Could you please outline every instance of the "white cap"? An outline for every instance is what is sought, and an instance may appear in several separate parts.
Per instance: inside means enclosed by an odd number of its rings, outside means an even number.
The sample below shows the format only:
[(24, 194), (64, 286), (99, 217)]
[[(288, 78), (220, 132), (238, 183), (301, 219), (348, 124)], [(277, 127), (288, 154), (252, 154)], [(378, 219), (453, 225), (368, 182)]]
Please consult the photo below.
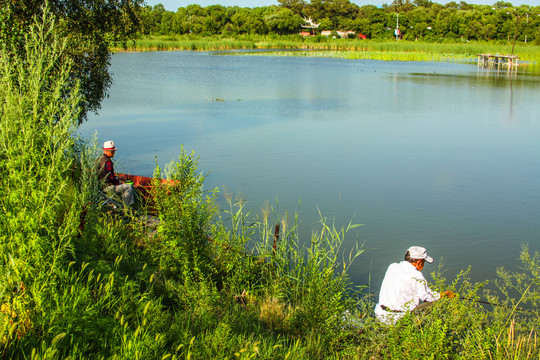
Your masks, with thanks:
[(422, 259), (429, 263), (433, 263), (433, 258), (427, 255), (427, 251), (425, 248), (418, 246), (412, 246), (407, 250), (409, 253), (410, 258), (415, 259)]
[(110, 140), (106, 141), (105, 141), (103, 145), (103, 150), (117, 150), (115, 146), (114, 141)]

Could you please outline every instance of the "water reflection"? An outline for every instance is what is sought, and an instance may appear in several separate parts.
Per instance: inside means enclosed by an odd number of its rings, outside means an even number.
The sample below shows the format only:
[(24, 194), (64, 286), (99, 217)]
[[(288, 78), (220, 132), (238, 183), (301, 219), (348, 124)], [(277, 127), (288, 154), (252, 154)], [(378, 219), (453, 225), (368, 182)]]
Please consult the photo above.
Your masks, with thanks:
[(518, 68), (514, 67), (512, 70), (505, 68), (498, 69), (477, 67), (477, 71), (465, 74), (445, 73), (431, 72), (433, 73), (412, 73), (399, 75), (393, 74), (395, 82), (397, 77), (415, 82), (422, 85), (449, 86), (453, 85), (460, 86), (468, 86), (473, 89), (480, 87), (507, 89), (507, 97), (501, 97), (501, 103), (507, 104), (507, 116), (503, 118), (505, 122), (512, 122), (518, 120), (514, 116), (513, 108), (514, 106), (514, 87), (519, 87), (521, 91), (533, 90), (537, 90), (539, 84), (538, 75), (528, 67), (526, 68)]

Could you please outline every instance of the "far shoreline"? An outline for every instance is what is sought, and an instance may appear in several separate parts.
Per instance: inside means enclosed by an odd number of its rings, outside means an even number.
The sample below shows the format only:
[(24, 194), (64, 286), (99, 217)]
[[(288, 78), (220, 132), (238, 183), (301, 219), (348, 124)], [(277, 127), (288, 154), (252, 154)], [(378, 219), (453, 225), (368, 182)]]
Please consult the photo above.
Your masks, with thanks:
[[(484, 53), (497, 54), (508, 54), (512, 53), (512, 44), (496, 42), (455, 42), (435, 43), (403, 40), (397, 41), (364, 40), (354, 39), (338, 39), (302, 38), (298, 36), (249, 36), (232, 38), (228, 37), (205, 37), (189, 36), (150, 36), (131, 41), (122, 46), (112, 47), (112, 52), (181, 51), (224, 51), (247, 50), (268, 50), (254, 53), (248, 51), (234, 55), (267, 56), (287, 56), (326, 57), (348, 59), (364, 59), (390, 61), (422, 61), (445, 62), (475, 62), (480, 54)], [(526, 44), (516, 44), (512, 54), (519, 56), (520, 65), (531, 65), (536, 68), (540, 63), (540, 46)]]

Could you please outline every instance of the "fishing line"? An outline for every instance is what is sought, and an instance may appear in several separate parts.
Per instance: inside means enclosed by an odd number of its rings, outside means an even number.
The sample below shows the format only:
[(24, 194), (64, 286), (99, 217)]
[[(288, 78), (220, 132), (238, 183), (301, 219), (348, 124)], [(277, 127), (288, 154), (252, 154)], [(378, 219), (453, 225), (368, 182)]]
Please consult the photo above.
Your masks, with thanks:
[(537, 311), (529, 310), (517, 307), (515, 308), (500, 304), (493, 303), (481, 300), (474, 299), (462, 297), (459, 298), (462, 300), (464, 300), (476, 302), (492, 306), (504, 307), (502, 308), (517, 310), (517, 311), (533, 313), (538, 314), (538, 312)]

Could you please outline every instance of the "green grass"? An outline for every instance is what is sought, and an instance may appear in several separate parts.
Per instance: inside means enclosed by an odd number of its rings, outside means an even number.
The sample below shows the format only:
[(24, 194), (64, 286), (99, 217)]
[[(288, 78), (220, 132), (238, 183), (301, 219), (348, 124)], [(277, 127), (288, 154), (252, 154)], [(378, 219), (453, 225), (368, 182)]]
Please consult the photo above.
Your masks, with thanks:
[(273, 51), (250, 53), (242, 53), (236, 55), (249, 56), (282, 56), (305, 57), (318, 57), (337, 58), (357, 60), (360, 59), (366, 59), (388, 61), (442, 61), (453, 62), (472, 61), (470, 56), (455, 54), (433, 54), (414, 52), (381, 51), (376, 50), (372, 51), (367, 50), (363, 51), (347, 51), (321, 50), (299, 51), (281, 51)]
[[(295, 52), (290, 55), (299, 56), (327, 56), (356, 59), (397, 60), (410, 61), (459, 61), (464, 59), (477, 60), (477, 55), (482, 53), (501, 54), (510, 54), (512, 50), (512, 43), (466, 42), (448, 42), (442, 43), (407, 41), (389, 41), (346, 39), (329, 39), (322, 37), (317, 37), (305, 39), (298, 36), (256, 36), (220, 37), (174, 36), (150, 36), (128, 43), (126, 49), (118, 48), (119, 51), (191, 50), (200, 51), (250, 50), (255, 49), (278, 50), (291, 50), (295, 49), (308, 50), (326, 50), (327, 53), (317, 51)], [(529, 44), (516, 44), (514, 52), (522, 61), (540, 63), (540, 46)]]

